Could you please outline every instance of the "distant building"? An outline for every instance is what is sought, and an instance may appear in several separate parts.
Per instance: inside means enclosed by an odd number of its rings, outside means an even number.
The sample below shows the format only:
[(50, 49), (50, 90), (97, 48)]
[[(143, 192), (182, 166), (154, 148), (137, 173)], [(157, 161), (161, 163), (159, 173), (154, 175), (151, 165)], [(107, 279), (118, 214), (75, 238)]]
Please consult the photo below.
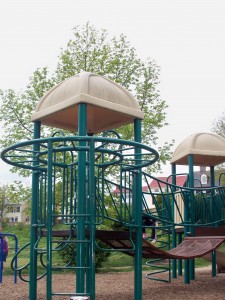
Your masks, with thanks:
[[(157, 193), (165, 192), (167, 188), (167, 185), (164, 183), (160, 182), (160, 186), (157, 180), (153, 179), (150, 183), (150, 187), (152, 192), (155, 193), (159, 192)], [(176, 185), (178, 186), (182, 186), (182, 187), (186, 186), (187, 182), (187, 176), (185, 175), (180, 175), (176, 176)], [(165, 182), (172, 183), (172, 177), (170, 176), (169, 178), (164, 176), (162, 177), (157, 177), (158, 180)]]
[(8, 204), (5, 209), (4, 216), (4, 218), (8, 218), (10, 224), (11, 223), (15, 223), (19, 222), (28, 223), (29, 221), (29, 217), (26, 212), (26, 205), (25, 203), (22, 203), (18, 204)]

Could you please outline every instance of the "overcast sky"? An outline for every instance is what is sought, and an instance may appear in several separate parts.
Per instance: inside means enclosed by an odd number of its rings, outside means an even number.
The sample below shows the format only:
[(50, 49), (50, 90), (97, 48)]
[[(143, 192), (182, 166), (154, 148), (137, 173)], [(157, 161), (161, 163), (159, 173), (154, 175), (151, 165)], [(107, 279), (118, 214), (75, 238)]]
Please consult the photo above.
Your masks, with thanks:
[[(125, 34), (130, 42), (142, 59), (150, 58), (155, 60), (161, 69), (160, 83), (160, 90), (161, 96), (169, 106), (167, 113), (167, 118), (170, 126), (159, 133), (161, 142), (168, 141), (174, 138), (176, 142), (175, 147), (184, 139), (191, 134), (198, 132), (209, 132), (215, 119), (220, 117), (225, 108), (224, 99), (225, 63), (225, 0), (219, 0), (145, 0), (52, 0), (0, 0), (0, 38), (1, 43), (0, 52), (0, 89), (6, 90), (10, 88), (18, 90), (25, 88), (29, 78), (36, 68), (47, 66), (51, 69), (55, 68), (60, 49), (65, 47), (72, 35), (72, 28), (77, 25), (83, 25), (88, 21), (98, 29), (106, 29), (110, 36)], [(0, 181), (11, 179), (5, 165), (1, 161)], [(169, 169), (165, 168), (165, 175), (169, 175)]]

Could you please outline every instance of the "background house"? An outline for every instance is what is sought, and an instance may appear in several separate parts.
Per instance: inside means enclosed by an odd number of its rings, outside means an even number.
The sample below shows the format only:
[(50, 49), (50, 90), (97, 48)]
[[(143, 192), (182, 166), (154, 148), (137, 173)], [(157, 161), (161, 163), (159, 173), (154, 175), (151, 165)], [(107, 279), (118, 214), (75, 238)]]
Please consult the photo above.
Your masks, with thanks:
[[(154, 179), (150, 182), (150, 187), (152, 191), (152, 192), (156, 193), (165, 192), (166, 190), (166, 184), (165, 184), (161, 182), (159, 187), (158, 181)], [(184, 187), (186, 185), (187, 181), (187, 176), (185, 175), (178, 175), (180, 176), (176, 176), (176, 185)], [(170, 176), (169, 178), (165, 176), (161, 176), (163, 177), (157, 177), (157, 179), (162, 181), (165, 182), (172, 183), (172, 177)]]
[(24, 203), (17, 204), (19, 203), (15, 204), (8, 204), (5, 209), (4, 216), (5, 219), (6, 217), (9, 221), (9, 223), (15, 223), (20, 222), (27, 223), (29, 222), (29, 218), (28, 214), (26, 210), (26, 204)]

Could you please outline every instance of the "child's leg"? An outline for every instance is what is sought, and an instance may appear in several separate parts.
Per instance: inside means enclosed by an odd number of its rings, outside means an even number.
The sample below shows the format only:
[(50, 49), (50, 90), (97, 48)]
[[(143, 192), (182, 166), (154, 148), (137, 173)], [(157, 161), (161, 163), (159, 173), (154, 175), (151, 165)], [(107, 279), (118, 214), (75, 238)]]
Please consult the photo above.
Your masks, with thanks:
[(154, 227), (152, 227), (152, 231), (151, 238), (152, 240), (156, 240), (157, 238), (156, 229), (157, 221), (154, 225)]
[(142, 237), (145, 238), (146, 238), (146, 228), (144, 227), (142, 227)]
[(155, 239), (156, 233), (155, 227), (152, 227), (151, 238), (151, 239)]

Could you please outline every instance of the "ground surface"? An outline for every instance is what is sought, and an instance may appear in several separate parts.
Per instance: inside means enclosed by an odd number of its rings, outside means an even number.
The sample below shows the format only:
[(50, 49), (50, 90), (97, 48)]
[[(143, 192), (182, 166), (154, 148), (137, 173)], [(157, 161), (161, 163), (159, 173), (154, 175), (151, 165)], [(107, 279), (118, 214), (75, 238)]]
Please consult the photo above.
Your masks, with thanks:
[[(214, 300), (225, 300), (225, 274), (220, 274), (212, 279), (209, 267), (197, 271), (196, 276), (196, 280), (189, 285), (183, 284), (183, 276), (177, 279), (173, 279), (171, 283), (165, 283), (147, 280), (143, 271), (143, 300), (157, 300), (161, 299), (180, 300), (186, 299), (203, 300), (207, 299)], [(96, 279), (96, 300), (133, 300), (133, 285), (134, 277), (132, 272), (125, 272), (123, 273), (117, 273), (97, 274)], [(14, 285), (12, 276), (4, 276), (3, 281), (0, 285), (0, 300), (28, 300), (28, 284), (18, 279), (18, 283)], [(63, 292), (73, 291), (74, 287), (74, 277), (70, 275), (54, 275), (53, 282), (54, 291)], [(37, 300), (45, 300), (45, 280), (41, 279), (38, 284), (38, 295)], [(69, 300), (70, 296), (62, 297), (57, 296), (52, 299), (65, 299)]]

